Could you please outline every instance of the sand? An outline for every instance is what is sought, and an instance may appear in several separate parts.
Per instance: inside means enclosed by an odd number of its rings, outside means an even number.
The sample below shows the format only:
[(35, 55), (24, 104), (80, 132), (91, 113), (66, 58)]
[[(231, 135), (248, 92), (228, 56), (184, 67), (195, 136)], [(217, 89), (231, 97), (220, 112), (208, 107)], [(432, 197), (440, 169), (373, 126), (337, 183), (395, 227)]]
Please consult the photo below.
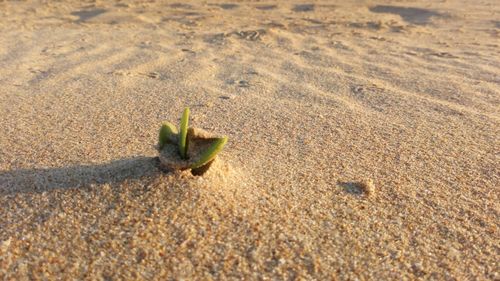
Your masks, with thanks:
[[(494, 280), (500, 279), (499, 219), (500, 77), (500, 7), (496, 1), (223, 1), (0, 1), (0, 280), (53, 279), (266, 280)], [(230, 138), (228, 144), (206, 174), (199, 178), (187, 172), (165, 173), (158, 169), (157, 134), (163, 120), (177, 123), (184, 106), (191, 107), (192, 125)]]

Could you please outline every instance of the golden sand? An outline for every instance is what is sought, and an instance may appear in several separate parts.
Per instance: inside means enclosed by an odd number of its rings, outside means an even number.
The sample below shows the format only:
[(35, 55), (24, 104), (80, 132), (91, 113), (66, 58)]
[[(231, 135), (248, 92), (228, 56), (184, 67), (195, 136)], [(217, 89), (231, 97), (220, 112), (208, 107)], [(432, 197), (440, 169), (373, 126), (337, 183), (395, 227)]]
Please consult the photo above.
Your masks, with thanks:
[[(48, 279), (232, 280), (236, 279), (279, 280), (499, 280), (499, 125), (500, 83), (499, 22), (500, 6), (496, 1), (250, 1), (211, 1), (47, 1), (0, 1), (0, 280)], [(188, 172), (164, 173), (158, 169), (156, 142), (161, 121), (176, 121), (185, 105), (192, 109), (191, 125), (229, 137), (228, 145), (202, 178)]]

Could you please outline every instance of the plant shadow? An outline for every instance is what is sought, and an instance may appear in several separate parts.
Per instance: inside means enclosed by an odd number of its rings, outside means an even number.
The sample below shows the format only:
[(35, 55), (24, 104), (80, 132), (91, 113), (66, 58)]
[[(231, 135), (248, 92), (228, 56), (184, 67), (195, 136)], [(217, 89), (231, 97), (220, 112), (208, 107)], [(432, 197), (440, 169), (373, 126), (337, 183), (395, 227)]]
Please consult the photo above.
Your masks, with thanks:
[(160, 173), (158, 157), (152, 157), (138, 156), (112, 161), (107, 163), (94, 165), (78, 165), (58, 168), (24, 169), (9, 171), (0, 171), (0, 195), (4, 195), (20, 193), (39, 193), (56, 189), (62, 189), (79, 188), (95, 184), (116, 184), (131, 179), (136, 179)]

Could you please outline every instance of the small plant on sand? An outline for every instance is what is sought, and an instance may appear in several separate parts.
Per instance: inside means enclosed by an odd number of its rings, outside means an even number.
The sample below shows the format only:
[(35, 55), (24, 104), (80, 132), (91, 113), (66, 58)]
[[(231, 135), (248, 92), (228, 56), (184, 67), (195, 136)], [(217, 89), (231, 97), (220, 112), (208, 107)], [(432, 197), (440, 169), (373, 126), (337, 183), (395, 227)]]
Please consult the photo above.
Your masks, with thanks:
[(160, 160), (162, 167), (171, 170), (183, 170), (190, 169), (194, 175), (200, 175), (206, 172), (217, 155), (223, 148), (227, 142), (228, 138), (224, 136), (222, 137), (216, 137), (211, 134), (200, 129), (188, 127), (190, 110), (186, 107), (181, 118), (179, 130), (170, 122), (164, 122), (161, 127), (159, 133), (159, 144)]

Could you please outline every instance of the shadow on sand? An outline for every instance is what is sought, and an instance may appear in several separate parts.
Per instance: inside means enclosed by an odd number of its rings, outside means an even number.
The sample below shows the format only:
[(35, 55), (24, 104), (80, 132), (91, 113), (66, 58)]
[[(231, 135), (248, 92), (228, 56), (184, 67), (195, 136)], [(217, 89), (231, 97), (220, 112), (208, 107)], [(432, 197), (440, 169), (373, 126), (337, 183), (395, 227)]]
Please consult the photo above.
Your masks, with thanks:
[(431, 17), (438, 16), (444, 16), (437, 12), (430, 10), (421, 8), (405, 7), (394, 6), (382, 5), (376, 5), (378, 6), (371, 7), (369, 11), (376, 13), (387, 13), (394, 14), (398, 15), (403, 18), (406, 22), (418, 25), (423, 25), (428, 24)]
[(84, 22), (97, 16), (106, 12), (108, 11), (104, 9), (95, 9), (93, 10), (87, 10), (75, 11), (71, 13), (71, 15), (76, 16), (77, 16), (80, 18), (75, 22), (78, 23)]
[(148, 157), (141, 156), (117, 160), (107, 163), (95, 165), (80, 165), (58, 168), (36, 169), (22, 169), (11, 171), (0, 171), (0, 195), (14, 194), (19, 193), (39, 193), (56, 189), (63, 189), (84, 187), (93, 184), (103, 184), (107, 183), (112, 184), (119, 183), (131, 179), (138, 179), (146, 176), (150, 176), (160, 172), (158, 165), (159, 161), (157, 157)]

